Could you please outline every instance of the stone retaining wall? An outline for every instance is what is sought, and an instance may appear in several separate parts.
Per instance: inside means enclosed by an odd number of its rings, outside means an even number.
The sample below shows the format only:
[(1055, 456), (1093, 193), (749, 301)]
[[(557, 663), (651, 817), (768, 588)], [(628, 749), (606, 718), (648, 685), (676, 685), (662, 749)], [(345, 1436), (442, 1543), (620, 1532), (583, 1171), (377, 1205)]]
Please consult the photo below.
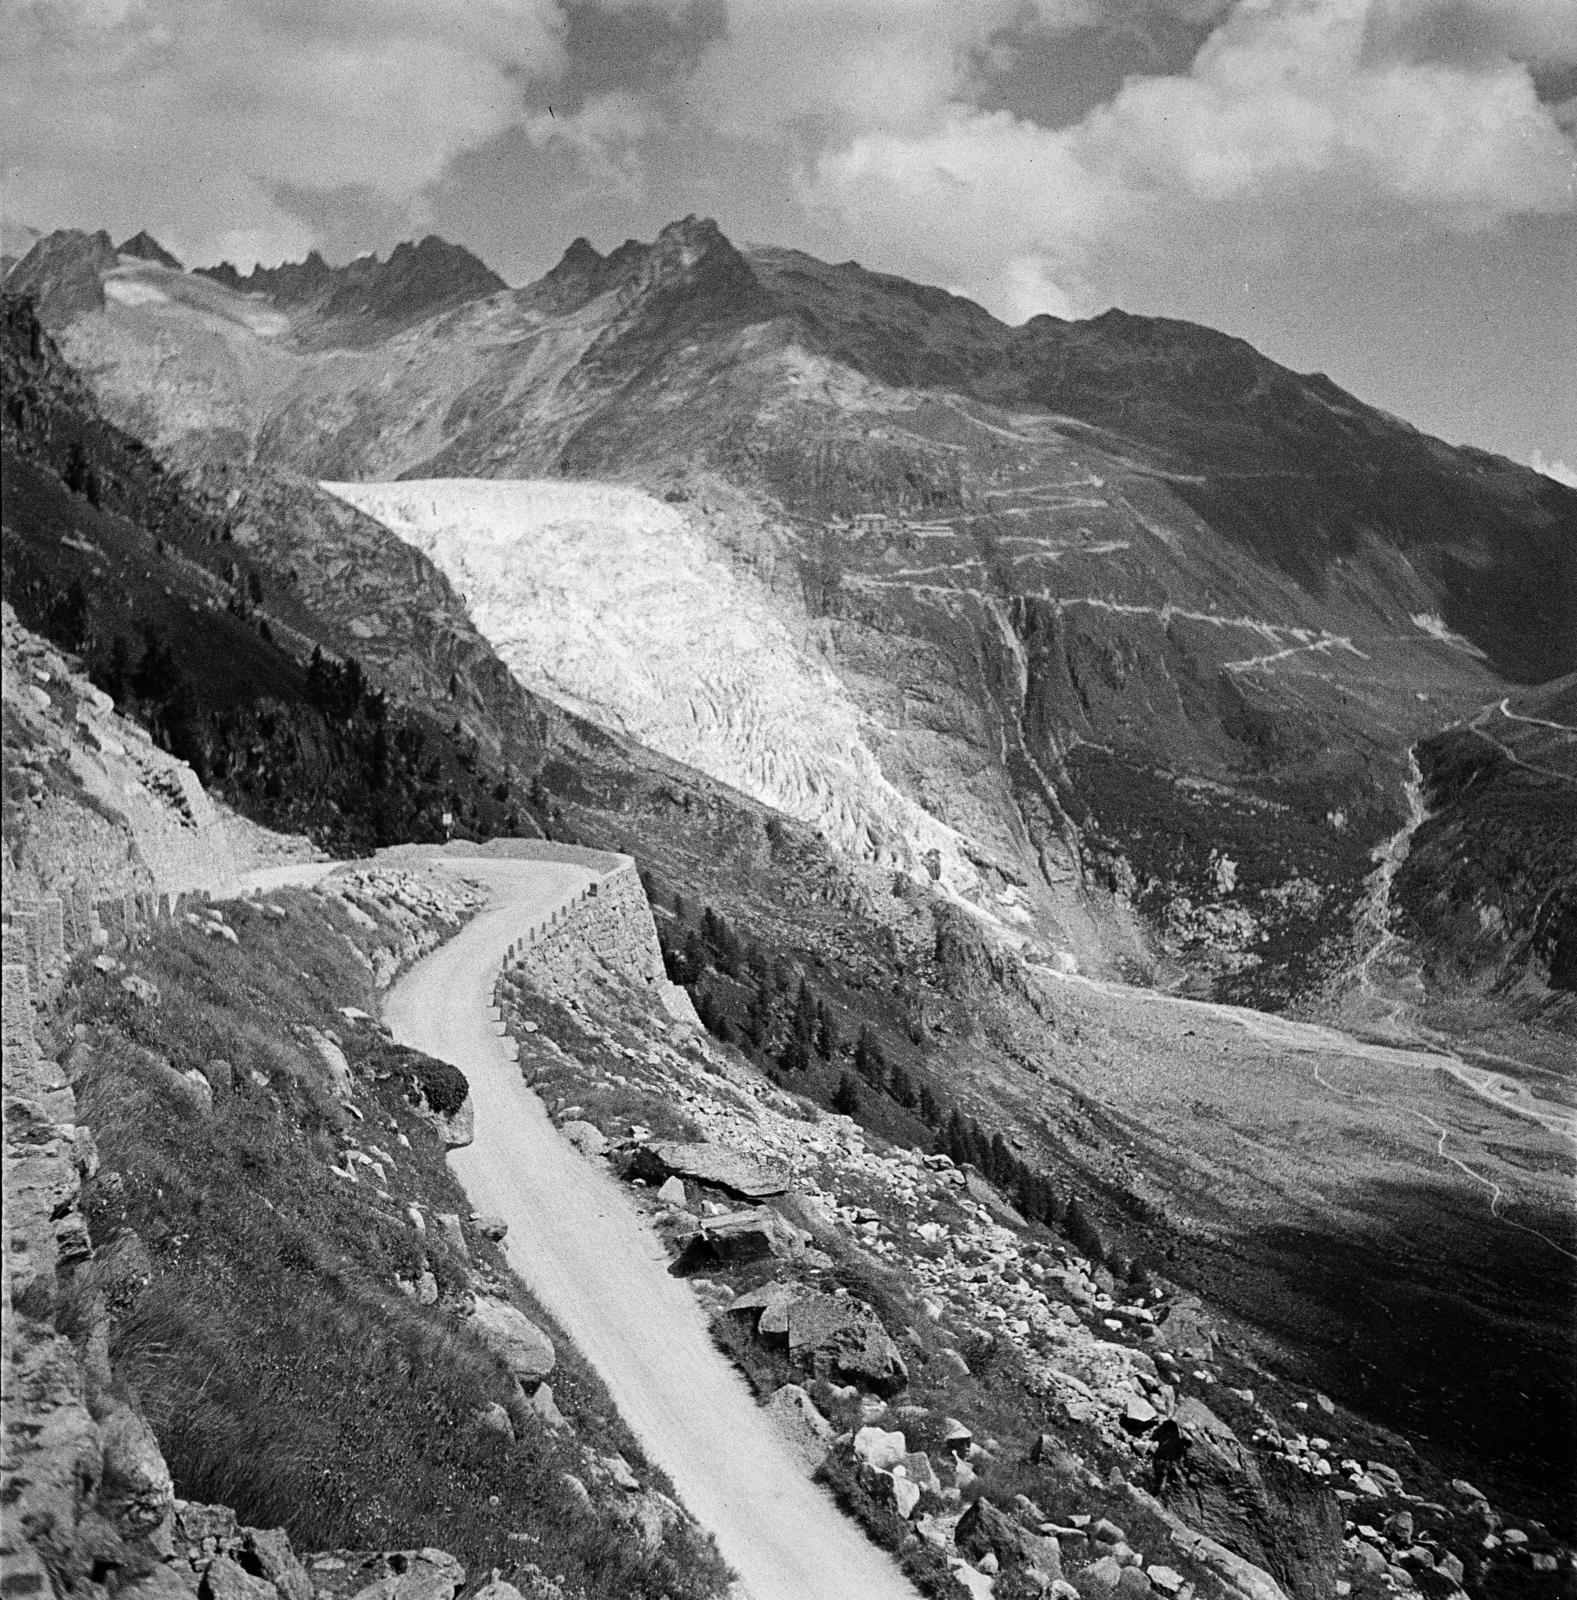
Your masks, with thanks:
[(543, 922), (532, 926), (510, 947), (504, 970), (517, 969), (543, 987), (566, 995), (578, 992), (595, 975), (612, 971), (634, 987), (646, 990), (677, 1021), (698, 1023), (687, 993), (667, 980), (653, 915), (633, 859), (625, 856), (542, 841), (509, 841), (508, 854), (521, 858), (569, 862), (599, 869), (599, 877)]

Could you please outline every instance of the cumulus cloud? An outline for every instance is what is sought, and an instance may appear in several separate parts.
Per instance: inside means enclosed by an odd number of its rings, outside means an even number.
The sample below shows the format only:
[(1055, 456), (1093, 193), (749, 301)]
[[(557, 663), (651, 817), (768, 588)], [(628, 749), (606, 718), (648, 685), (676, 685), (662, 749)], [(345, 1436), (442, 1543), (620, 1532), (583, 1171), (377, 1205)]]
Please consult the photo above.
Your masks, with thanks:
[(524, 122), (524, 133), (535, 148), (555, 146), (577, 160), (582, 194), (613, 195), (637, 202), (644, 194), (646, 180), (645, 145), (661, 119), (646, 99), (623, 90), (592, 97), (573, 114), (560, 115), (550, 109), (535, 113)]
[(1503, 56), (1524, 60), (1577, 63), (1577, 10), (1566, 0), (1375, 0), (1366, 22), (1365, 53), (1376, 59), (1435, 60), (1481, 62)]
[(272, 258), (298, 251), (311, 234), (280, 200), (281, 193), (355, 187), (392, 206), (412, 206), (459, 152), (480, 146), (526, 115), (523, 86), (563, 70), (563, 21), (554, 0), (286, 0), (264, 6), (248, 0), (6, 0), (0, 11), (7, 46), (1, 80), (8, 210), (43, 225), (94, 218), (115, 229), (151, 226), (184, 254), (199, 260), (217, 253)]
[[(728, 0), (726, 32), (710, 47), (683, 88), (684, 102), (724, 134), (776, 138), (796, 126), (814, 138), (833, 139), (865, 129), (916, 133), (933, 122), (939, 108), (969, 92), (975, 75), (988, 65), (992, 39), (1025, 18), (1024, 0), (910, 0), (902, 5), (883, 0)], [(1070, 26), (1088, 14), (1087, 0), (1040, 0), (1032, 16), (1039, 25)]]
[(1564, 460), (1547, 458), (1536, 449), (1531, 455), (1529, 465), (1536, 471), (1569, 487), (1577, 488), (1577, 470), (1568, 465)]
[[(1206, 40), (1187, 73), (1130, 77), (1113, 98), (1070, 127), (1048, 128), (1004, 112), (985, 112), (958, 96), (934, 104), (929, 119), (911, 111), (905, 126), (862, 129), (823, 147), (802, 189), (805, 200), (876, 236), (894, 257), (927, 259), (949, 278), (972, 285), (1004, 316), (1020, 312), (1033, 268), (1045, 304), (1081, 301), (1080, 283), (1096, 248), (1176, 248), (1182, 236), (1224, 229), (1240, 239), (1257, 229), (1270, 240), (1279, 228), (1343, 218), (1354, 228), (1390, 227), (1395, 233), (1486, 228), (1517, 214), (1569, 212), (1577, 189), (1577, 156), (1552, 108), (1539, 101), (1528, 66), (1497, 48), (1461, 61), (1375, 50), (1370, 0), (1241, 0)], [(1554, 8), (1481, 0), (1506, 42), (1517, 36), (1553, 50), (1565, 35)], [(1391, 31), (1421, 28), (1425, 9), (1421, 0)], [(1516, 11), (1521, 34), (1505, 19)]]

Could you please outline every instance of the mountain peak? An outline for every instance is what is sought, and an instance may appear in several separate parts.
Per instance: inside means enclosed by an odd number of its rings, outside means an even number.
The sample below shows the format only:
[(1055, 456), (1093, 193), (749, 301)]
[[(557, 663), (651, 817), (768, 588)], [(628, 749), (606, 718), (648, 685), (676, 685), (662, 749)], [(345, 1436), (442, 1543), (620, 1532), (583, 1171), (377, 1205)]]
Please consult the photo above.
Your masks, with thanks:
[(637, 264), (627, 303), (663, 301), (676, 295), (718, 314), (767, 298), (764, 287), (748, 262), (712, 220), (690, 216), (665, 226), (648, 248), (631, 250), (629, 244), (608, 258), (609, 265), (626, 261)]
[(334, 290), (324, 311), (331, 316), (369, 316), (383, 322), (407, 322), (498, 292), (508, 285), (470, 251), (431, 233), (415, 244), (405, 241), (395, 247), (386, 263), (380, 263), (375, 254), (362, 258), (341, 271), (341, 285)]
[(583, 234), (571, 242), (560, 261), (559, 267), (580, 267), (598, 264), (605, 259)]
[(102, 275), (117, 265), (117, 253), (107, 232), (100, 230), (92, 234), (76, 229), (62, 229), (39, 239), (5, 278), (7, 292), (31, 295), (37, 301), (39, 318), (48, 326), (55, 327), (104, 308)]
[(381, 325), (409, 323), (507, 288), (504, 280), (463, 247), (430, 233), (419, 242), (402, 242), (394, 248), (386, 262), (369, 252), (340, 267), (330, 266), (314, 247), (300, 263), (284, 263), (274, 268), (257, 267), (243, 277), (230, 263), (198, 271), (241, 293), (264, 293), (278, 305), (311, 308), (330, 319), (368, 321)]
[(742, 256), (711, 218), (699, 218), (692, 214), (663, 228), (647, 252), (641, 276), (642, 286), (664, 287), (704, 275), (710, 277), (720, 272), (725, 276), (755, 281), (755, 276)]
[(142, 230), (117, 246), (117, 254), (128, 256), (179, 271), (183, 267), (178, 258), (166, 249), (146, 230)]

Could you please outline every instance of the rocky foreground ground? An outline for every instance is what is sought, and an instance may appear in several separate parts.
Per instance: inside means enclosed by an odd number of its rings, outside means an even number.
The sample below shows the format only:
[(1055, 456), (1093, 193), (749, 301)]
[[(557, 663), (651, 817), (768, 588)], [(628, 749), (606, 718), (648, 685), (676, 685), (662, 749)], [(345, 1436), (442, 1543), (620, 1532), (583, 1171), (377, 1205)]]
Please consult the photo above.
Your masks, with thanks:
[(1561, 1592), (1573, 1582), (1572, 1553), (1535, 1521), (1513, 1527), (1470, 1482), (1443, 1479), (1397, 1437), (1380, 1433), (1323, 1394), (1285, 1382), (1253, 1361), (1231, 1327), (1160, 1276), (1121, 1280), (1039, 1225), (1032, 1227), (972, 1168), (886, 1142), (774, 1085), (703, 1033), (644, 1008), (616, 972), (584, 973), (574, 988), (533, 978), (530, 957), (504, 976), (498, 994), (526, 1074), (586, 1159), (611, 1163), (645, 1197), (675, 1260), (711, 1313), (715, 1332), (812, 1466), (928, 1591), (1104, 1597), (1230, 1593), (1262, 1600), (1419, 1592), (1444, 1600), (1465, 1592)]

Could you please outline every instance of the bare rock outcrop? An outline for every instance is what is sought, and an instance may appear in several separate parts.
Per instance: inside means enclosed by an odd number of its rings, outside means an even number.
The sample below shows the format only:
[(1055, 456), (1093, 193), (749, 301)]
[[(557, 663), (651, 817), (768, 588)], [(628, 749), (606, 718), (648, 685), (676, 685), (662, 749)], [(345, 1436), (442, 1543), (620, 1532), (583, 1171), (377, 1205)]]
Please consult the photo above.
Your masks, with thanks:
[(537, 1384), (552, 1372), (556, 1364), (556, 1354), (551, 1340), (538, 1326), (512, 1305), (489, 1297), (479, 1297), (474, 1306), (473, 1325), (483, 1341), (503, 1359), (515, 1377), (528, 1387)]
[(1342, 1557), (1342, 1519), (1338, 1501), (1318, 1480), (1277, 1458), (1253, 1452), (1204, 1406), (1195, 1400), (1157, 1429), (1156, 1484), (1159, 1501), (1189, 1526), (1271, 1573), (1296, 1600), (1332, 1600)]

